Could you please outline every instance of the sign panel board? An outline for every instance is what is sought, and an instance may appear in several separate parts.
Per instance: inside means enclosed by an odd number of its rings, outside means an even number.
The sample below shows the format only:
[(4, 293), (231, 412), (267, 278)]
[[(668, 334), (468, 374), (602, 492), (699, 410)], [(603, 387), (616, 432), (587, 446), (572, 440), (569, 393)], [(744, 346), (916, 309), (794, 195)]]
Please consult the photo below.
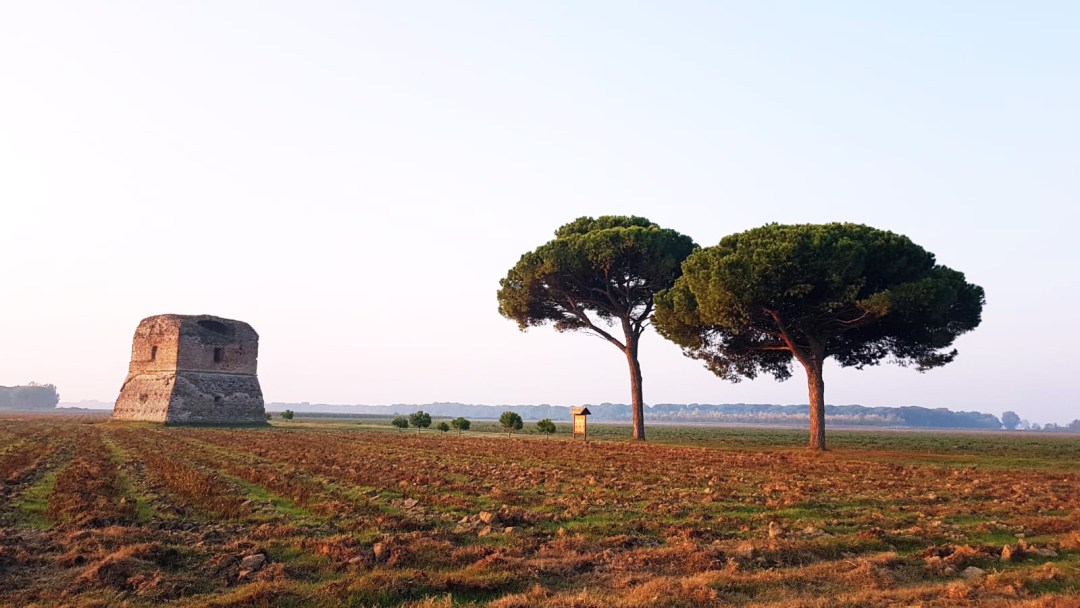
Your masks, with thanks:
[(587, 442), (587, 434), (586, 417), (592, 413), (585, 407), (573, 407), (570, 411), (573, 417), (573, 435), (576, 439), (576, 436), (581, 435)]
[(586, 417), (583, 415), (574, 415), (574, 435), (584, 435), (586, 432)]

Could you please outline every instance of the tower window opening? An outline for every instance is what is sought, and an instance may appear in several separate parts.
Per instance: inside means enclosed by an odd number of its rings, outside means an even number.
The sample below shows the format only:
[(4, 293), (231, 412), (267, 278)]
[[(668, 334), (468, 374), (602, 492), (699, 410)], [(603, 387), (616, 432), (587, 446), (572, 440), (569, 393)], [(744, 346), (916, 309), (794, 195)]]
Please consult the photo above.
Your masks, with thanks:
[(219, 347), (214, 347), (213, 358), (214, 363), (218, 363), (222, 362), (223, 356), (223, 348)]
[(159, 348), (155, 345), (151, 347), (150, 358), (151, 361), (155, 361), (158, 349)]
[(210, 320), (202, 320), (197, 321), (197, 325), (206, 330), (219, 334), (229, 336), (233, 334), (233, 330), (230, 326), (218, 321)]

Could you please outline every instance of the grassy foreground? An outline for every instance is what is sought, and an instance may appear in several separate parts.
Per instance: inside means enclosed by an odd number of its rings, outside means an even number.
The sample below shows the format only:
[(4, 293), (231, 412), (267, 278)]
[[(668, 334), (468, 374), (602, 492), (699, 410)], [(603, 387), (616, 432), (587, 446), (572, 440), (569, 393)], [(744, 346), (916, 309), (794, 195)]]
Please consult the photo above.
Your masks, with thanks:
[(264, 429), (176, 428), (104, 423), (102, 417), (17, 416), (0, 417), (0, 606), (459, 606), (518, 607), (785, 606), (1080, 606), (1080, 438), (998, 433), (977, 434), (842, 432), (829, 434), (833, 451), (818, 456), (803, 451), (804, 431), (649, 426), (651, 443), (637, 446), (621, 439), (622, 427), (591, 426), (596, 441), (497, 435), (495, 427), (479, 423), (467, 434), (389, 430), (383, 421), (298, 420)]

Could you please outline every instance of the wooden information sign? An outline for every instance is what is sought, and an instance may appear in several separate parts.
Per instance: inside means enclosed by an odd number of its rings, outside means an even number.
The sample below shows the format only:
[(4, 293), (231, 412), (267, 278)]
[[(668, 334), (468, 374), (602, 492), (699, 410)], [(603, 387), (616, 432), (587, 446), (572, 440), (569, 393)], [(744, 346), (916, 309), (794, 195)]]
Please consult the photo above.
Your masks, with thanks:
[(587, 441), (587, 434), (586, 417), (592, 413), (585, 407), (575, 407), (570, 409), (573, 417), (573, 435), (575, 438), (580, 434), (584, 440)]

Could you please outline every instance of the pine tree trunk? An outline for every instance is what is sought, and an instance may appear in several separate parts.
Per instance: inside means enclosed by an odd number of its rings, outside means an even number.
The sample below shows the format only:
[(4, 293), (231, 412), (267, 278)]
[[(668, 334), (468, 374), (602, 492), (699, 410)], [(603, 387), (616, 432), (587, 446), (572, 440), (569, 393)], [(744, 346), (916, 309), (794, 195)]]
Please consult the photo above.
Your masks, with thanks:
[(638, 441), (645, 441), (645, 435), (643, 415), (643, 397), (641, 369), (637, 354), (638, 346), (636, 337), (628, 336), (626, 354), (629, 366), (631, 385), (631, 400), (633, 433), (632, 438)]
[(823, 362), (821, 357), (813, 357), (809, 365), (804, 366), (807, 374), (809, 391), (810, 409), (809, 415), (810, 421), (810, 434), (808, 447), (813, 450), (824, 451), (826, 447), (825, 438), (825, 411), (824, 384), (822, 372)]

